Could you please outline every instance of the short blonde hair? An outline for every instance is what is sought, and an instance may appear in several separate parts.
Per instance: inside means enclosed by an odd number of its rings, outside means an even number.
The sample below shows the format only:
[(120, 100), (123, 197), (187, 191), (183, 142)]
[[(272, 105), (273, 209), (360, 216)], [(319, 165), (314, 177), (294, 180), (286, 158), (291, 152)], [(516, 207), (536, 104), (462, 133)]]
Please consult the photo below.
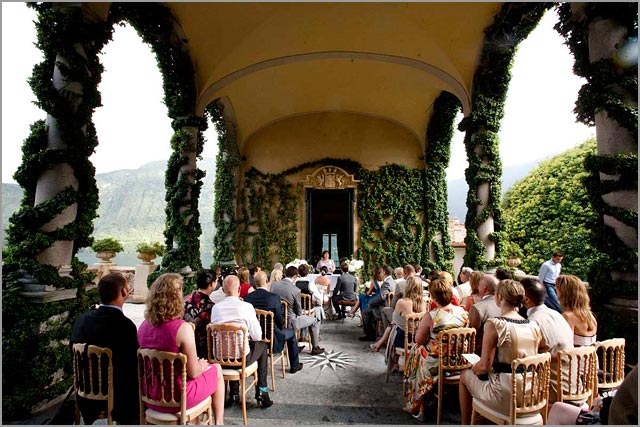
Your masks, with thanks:
[(153, 326), (158, 326), (167, 321), (183, 317), (184, 313), (183, 298), (182, 290), (183, 286), (183, 280), (181, 275), (173, 273), (166, 273), (158, 277), (151, 286), (147, 298), (145, 315), (145, 319), (150, 322)]
[(283, 275), (283, 271), (280, 269), (275, 269), (271, 272), (270, 281), (271, 283), (282, 280)]
[(445, 306), (451, 303), (453, 294), (453, 290), (452, 286), (448, 283), (446, 279), (442, 278), (438, 278), (433, 280), (429, 283), (429, 292), (432, 298), (436, 301), (439, 306)]
[(504, 279), (499, 282), (496, 289), (496, 294), (503, 300), (513, 307), (519, 308), (524, 305), (525, 292), (524, 288), (520, 282), (514, 280), (508, 279)]

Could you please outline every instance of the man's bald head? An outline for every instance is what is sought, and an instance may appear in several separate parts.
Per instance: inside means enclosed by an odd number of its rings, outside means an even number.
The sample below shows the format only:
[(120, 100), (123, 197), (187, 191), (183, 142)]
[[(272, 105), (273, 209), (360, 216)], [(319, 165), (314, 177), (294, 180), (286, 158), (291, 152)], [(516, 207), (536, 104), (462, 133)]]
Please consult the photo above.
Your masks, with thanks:
[(223, 290), (226, 296), (239, 296), (239, 291), (240, 283), (238, 277), (234, 275), (229, 275), (224, 279), (223, 284)]
[(480, 295), (494, 295), (499, 281), (495, 276), (489, 275), (485, 275), (479, 280), (478, 288)]
[(254, 279), (254, 283), (257, 288), (261, 288), (266, 287), (267, 281), (267, 276), (265, 272), (261, 271), (260, 271), (255, 274)]

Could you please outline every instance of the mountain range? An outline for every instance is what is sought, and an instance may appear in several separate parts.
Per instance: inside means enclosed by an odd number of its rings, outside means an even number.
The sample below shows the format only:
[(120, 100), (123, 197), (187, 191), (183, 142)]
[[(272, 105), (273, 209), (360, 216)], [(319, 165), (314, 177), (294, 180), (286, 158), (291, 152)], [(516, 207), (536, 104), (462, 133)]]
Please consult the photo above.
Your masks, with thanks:
[[(96, 175), (100, 201), (98, 216), (94, 221), (94, 238), (115, 237), (121, 241), (127, 252), (134, 252), (136, 245), (143, 241), (164, 241), (165, 200), (164, 177), (166, 161), (155, 161), (146, 164), (137, 169), (120, 170)], [(202, 225), (201, 248), (203, 252), (211, 253), (213, 249), (213, 239), (215, 231), (213, 223), (213, 214), (215, 170), (215, 158), (205, 158), (197, 165), (206, 172), (199, 201), (200, 219)], [(464, 179), (448, 180), (448, 209), (450, 218), (458, 217), (463, 223), (466, 215), (466, 203), (467, 185)], [(10, 215), (18, 209), (22, 196), (22, 189), (16, 184), (8, 184), (2, 183), (2, 239), (4, 243), (5, 232)], [(522, 165), (503, 167), (503, 193), (519, 180), (526, 176), (541, 160), (537, 160)]]

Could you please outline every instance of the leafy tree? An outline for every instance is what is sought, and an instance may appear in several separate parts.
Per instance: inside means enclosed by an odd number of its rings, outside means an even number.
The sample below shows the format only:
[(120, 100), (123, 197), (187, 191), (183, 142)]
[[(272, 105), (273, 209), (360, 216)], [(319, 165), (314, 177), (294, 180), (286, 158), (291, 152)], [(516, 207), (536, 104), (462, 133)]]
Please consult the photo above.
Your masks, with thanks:
[(575, 275), (586, 281), (588, 268), (597, 260), (598, 255), (590, 230), (593, 222), (597, 220), (596, 214), (592, 209), (582, 179), (586, 174), (584, 161), (587, 154), (595, 153), (596, 141), (592, 138), (578, 146), (552, 158), (544, 161), (527, 176), (518, 182), (505, 194), (502, 206), (504, 215), (506, 235), (510, 241), (517, 244), (524, 252), (521, 269), (529, 274), (537, 274), (541, 263), (549, 259), (554, 249), (564, 252), (565, 257), (562, 263), (562, 273)]

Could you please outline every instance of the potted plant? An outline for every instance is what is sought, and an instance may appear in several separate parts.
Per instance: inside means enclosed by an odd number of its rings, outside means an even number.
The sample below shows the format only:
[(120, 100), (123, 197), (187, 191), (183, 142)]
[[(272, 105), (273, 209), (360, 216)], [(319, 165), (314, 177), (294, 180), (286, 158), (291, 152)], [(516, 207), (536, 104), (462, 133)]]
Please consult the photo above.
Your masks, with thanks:
[(143, 242), (136, 245), (136, 250), (138, 253), (137, 257), (146, 263), (149, 263), (158, 256), (162, 256), (164, 253), (164, 246), (159, 242)]
[(507, 263), (510, 267), (514, 267), (514, 268), (518, 267), (521, 263), (521, 259), (523, 256), (523, 252), (521, 248), (515, 243), (508, 240), (504, 242), (504, 254), (507, 259)]
[(104, 262), (110, 262), (111, 259), (116, 256), (116, 254), (124, 250), (121, 244), (118, 240), (108, 237), (110, 238), (99, 239), (95, 240), (91, 248), (96, 253), (96, 257), (100, 258)]

